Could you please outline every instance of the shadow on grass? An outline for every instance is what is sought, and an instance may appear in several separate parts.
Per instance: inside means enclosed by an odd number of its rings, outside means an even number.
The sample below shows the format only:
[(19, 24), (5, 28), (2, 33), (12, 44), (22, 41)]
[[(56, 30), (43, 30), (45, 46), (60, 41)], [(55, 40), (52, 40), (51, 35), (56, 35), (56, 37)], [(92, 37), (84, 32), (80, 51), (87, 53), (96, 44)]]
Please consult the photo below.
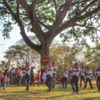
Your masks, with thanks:
[(100, 100), (100, 95), (99, 97), (88, 98), (82, 99), (85, 100)]

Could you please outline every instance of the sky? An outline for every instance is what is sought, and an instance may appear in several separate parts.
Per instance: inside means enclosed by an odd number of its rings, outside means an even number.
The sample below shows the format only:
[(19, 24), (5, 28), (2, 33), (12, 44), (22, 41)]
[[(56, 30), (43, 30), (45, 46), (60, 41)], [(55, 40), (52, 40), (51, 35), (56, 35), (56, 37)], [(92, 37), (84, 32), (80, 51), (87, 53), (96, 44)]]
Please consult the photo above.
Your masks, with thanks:
[(14, 28), (14, 30), (10, 33), (11, 35), (10, 34), (10, 39), (4, 39), (4, 37), (2, 35), (2, 31), (0, 29), (0, 61), (4, 59), (3, 55), (4, 57), (4, 53), (7, 49), (8, 50), (9, 47), (13, 45), (22, 38), (21, 37), (21, 36), (19, 32), (20, 32), (18, 27)]

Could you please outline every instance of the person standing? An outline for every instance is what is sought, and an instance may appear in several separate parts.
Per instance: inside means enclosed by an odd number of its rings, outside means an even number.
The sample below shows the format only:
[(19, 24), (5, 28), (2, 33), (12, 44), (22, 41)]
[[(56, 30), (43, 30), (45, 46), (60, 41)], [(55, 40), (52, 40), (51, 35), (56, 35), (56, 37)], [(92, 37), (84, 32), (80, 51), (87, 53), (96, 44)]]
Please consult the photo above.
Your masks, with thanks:
[(99, 93), (100, 91), (100, 66), (99, 66), (96, 71), (96, 83), (98, 90)]
[(17, 81), (17, 85), (20, 86), (21, 85), (22, 77), (22, 71), (21, 67), (18, 67), (18, 74), (17, 79), (18, 77)]
[(86, 70), (84, 66), (82, 66), (80, 72), (80, 87), (82, 87), (82, 81), (85, 85), (85, 78)]
[(31, 74), (31, 70), (30, 63), (28, 62), (26, 62), (26, 65), (24, 71), (25, 69), (25, 81), (26, 91), (29, 91), (30, 82)]
[(68, 76), (68, 71), (65, 70), (63, 74), (62, 81), (63, 88), (67, 88)]
[(7, 85), (8, 79), (7, 74), (8, 73), (4, 72), (2, 78), (2, 86), (5, 91)]
[(73, 68), (71, 69), (72, 73), (71, 83), (72, 89), (72, 93), (78, 93), (79, 92), (78, 83), (79, 78), (80, 68), (79, 69), (77, 62), (74, 67), (73, 65)]
[(93, 71), (89, 69), (89, 66), (86, 71), (86, 79), (84, 87), (84, 90), (87, 86), (88, 81), (89, 82), (90, 88), (93, 89), (92, 81), (93, 77)]
[(46, 72), (46, 84), (48, 88), (48, 92), (52, 91), (51, 90), (52, 84), (52, 71), (51, 66), (49, 66)]
[(43, 80), (43, 84), (45, 84), (46, 80), (46, 70), (43, 74), (42, 78)]
[(52, 88), (55, 88), (56, 74), (57, 68), (58, 68), (55, 63), (56, 62), (52, 62), (51, 66), (52, 76)]
[(30, 73), (31, 77), (30, 82), (31, 85), (34, 85), (34, 71), (35, 67), (33, 66), (32, 65)]

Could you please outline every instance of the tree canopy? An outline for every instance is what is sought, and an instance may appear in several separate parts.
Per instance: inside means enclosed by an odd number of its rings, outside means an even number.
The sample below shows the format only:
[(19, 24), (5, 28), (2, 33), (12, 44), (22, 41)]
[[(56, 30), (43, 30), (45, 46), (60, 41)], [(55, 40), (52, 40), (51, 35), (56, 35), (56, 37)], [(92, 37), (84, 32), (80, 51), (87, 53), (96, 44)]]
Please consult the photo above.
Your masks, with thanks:
[[(20, 29), (20, 33), (25, 41), (29, 46), (37, 51), (42, 55), (40, 56), (48, 55), (49, 53), (49, 47), (52, 41), (58, 34), (62, 34), (62, 36), (64, 36), (65, 39), (70, 40), (72, 39), (70, 38), (74, 38), (74, 41), (81, 40), (82, 43), (85, 43), (86, 41), (84, 37), (89, 36), (93, 39), (96, 38), (97, 41), (100, 38), (97, 33), (100, 29), (100, 0), (0, 0), (0, 10), (1, 14), (0, 18), (3, 26), (3, 35), (5, 36), (9, 36), (9, 32), (13, 29), (13, 24), (17, 24), (18, 25)], [(40, 44), (37, 44), (30, 40), (27, 35), (28, 32), (35, 34), (36, 38), (39, 40)], [(64, 35), (61, 33), (66, 33)]]

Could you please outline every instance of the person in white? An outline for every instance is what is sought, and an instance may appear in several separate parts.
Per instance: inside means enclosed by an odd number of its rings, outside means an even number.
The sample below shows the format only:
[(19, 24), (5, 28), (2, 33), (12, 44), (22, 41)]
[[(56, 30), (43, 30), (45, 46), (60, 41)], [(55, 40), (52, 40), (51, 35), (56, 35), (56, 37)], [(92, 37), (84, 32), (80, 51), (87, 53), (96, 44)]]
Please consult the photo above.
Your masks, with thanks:
[(58, 67), (55, 63), (56, 62), (52, 62), (51, 66), (52, 74), (52, 88), (55, 88), (56, 74)]
[(63, 88), (67, 88), (68, 76), (68, 72), (69, 71), (65, 70), (62, 77), (62, 82)]
[(72, 67), (71, 71), (72, 73), (71, 83), (72, 89), (72, 93), (78, 93), (79, 91), (78, 87), (78, 83), (80, 71), (80, 69), (77, 63)]
[(93, 89), (92, 81), (93, 77), (93, 72), (90, 68), (89, 70), (89, 67), (87, 67), (86, 74), (86, 79), (84, 87), (84, 90), (87, 86), (87, 83), (89, 83), (91, 89)]

